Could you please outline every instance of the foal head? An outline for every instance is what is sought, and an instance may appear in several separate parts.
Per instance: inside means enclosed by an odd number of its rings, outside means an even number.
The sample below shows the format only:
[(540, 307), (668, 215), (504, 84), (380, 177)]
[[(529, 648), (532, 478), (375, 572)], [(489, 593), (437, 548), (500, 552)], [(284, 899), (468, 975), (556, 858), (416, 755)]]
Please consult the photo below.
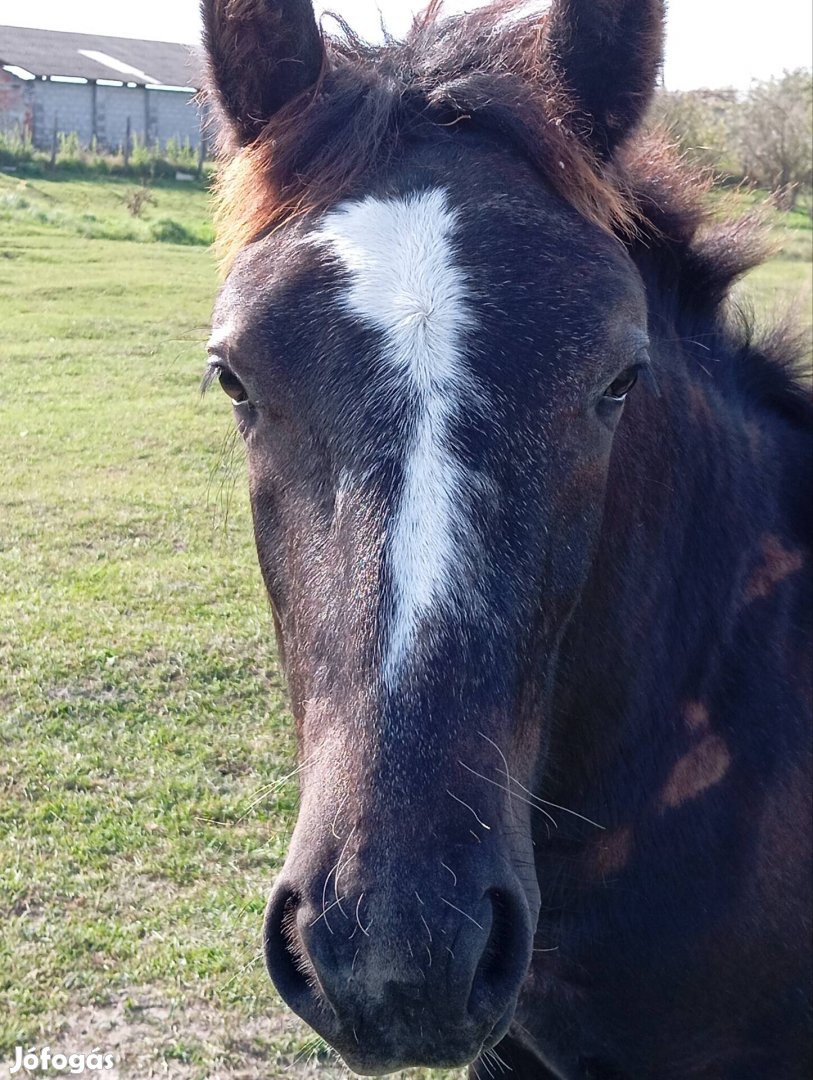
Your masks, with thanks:
[(458, 1066), (499, 1041), (507, 1030), (530, 958), (539, 905), (529, 818), (549, 727), (546, 711), (561, 636), (583, 586), (597, 539), (613, 438), (637, 376), (648, 364), (644, 286), (617, 235), (630, 225), (620, 185), (611, 182), (613, 153), (645, 111), (658, 66), (663, 5), (655, 0), (558, 0), (543, 20), (522, 18), (506, 5), (443, 23), (431, 9), (404, 44), (370, 50), (347, 33), (339, 42), (322, 38), (308, 0), (206, 0), (204, 8), (212, 87), (232, 161), (223, 179), (224, 240), (236, 248), (215, 314), (210, 367), (231, 399), (246, 444), (257, 546), (290, 688), (301, 753), (301, 808), (289, 855), (267, 908), (266, 957), (283, 998), (361, 1072), (378, 1073), (413, 1065)]

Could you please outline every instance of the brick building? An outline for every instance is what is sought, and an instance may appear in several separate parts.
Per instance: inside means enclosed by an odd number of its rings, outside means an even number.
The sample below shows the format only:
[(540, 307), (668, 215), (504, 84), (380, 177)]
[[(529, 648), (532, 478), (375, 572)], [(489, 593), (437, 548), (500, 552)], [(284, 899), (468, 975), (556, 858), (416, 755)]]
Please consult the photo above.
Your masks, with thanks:
[(193, 97), (200, 82), (200, 58), (190, 47), (180, 44), (16, 27), (0, 26), (0, 131), (28, 131), (36, 147), (49, 148), (56, 132), (75, 133), (85, 146), (95, 139), (100, 148), (115, 150), (123, 145), (128, 130), (146, 143), (164, 145), (171, 138), (197, 146), (201, 138), (201, 116)]

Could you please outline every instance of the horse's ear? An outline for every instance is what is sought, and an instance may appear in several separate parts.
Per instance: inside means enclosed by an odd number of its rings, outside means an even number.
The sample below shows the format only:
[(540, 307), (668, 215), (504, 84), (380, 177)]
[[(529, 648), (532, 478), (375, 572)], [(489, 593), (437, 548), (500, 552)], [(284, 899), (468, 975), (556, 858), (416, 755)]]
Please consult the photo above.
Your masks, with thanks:
[(203, 41), (208, 63), (209, 88), (235, 141), (241, 146), (253, 141), (271, 117), (288, 102), (314, 85), (319, 77), (324, 55), (323, 41), (315, 19), (311, 0), (202, 0)]
[(576, 108), (575, 125), (586, 137), (601, 158), (609, 158), (615, 149), (640, 123), (653, 97), (663, 56), (665, 0), (553, 0), (548, 16), (546, 37), (548, 58), (562, 80)]

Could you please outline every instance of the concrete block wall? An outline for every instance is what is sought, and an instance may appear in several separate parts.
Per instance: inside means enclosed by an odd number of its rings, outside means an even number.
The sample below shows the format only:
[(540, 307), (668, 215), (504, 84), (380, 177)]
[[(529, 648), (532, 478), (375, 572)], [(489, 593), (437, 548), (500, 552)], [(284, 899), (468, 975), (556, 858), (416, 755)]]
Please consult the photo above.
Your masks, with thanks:
[(133, 88), (97, 86), (98, 121), (99, 125), (98, 138), (101, 146), (115, 151), (123, 145), (126, 137), (127, 123), (129, 117), (132, 137), (137, 135), (142, 142), (146, 142), (147, 127), (146, 110), (146, 90), (142, 87)]
[(150, 107), (150, 113), (153, 137), (159, 139), (163, 146), (170, 137), (181, 143), (188, 139), (193, 147), (200, 143), (202, 117), (200, 107), (194, 99), (194, 95), (177, 91), (151, 90), (146, 92)]
[(125, 141), (128, 117), (132, 134), (144, 142), (164, 145), (171, 138), (183, 143), (188, 139), (193, 146), (199, 145), (201, 134), (200, 115), (192, 93), (136, 87), (122, 87), (54, 82), (40, 79), (24, 81), (0, 69), (0, 129), (26, 128), (31, 131), (34, 145), (47, 150), (52, 144), (54, 128), (65, 134), (76, 133), (81, 143), (87, 147), (95, 136), (101, 147), (116, 151)]
[(93, 135), (92, 86), (88, 84), (55, 83), (38, 79), (30, 81), (33, 103), (33, 141), (36, 146), (45, 149), (51, 147), (55, 123), (59, 132), (77, 134), (83, 145), (89, 144)]
[(192, 94), (177, 91), (149, 90), (143, 87), (135, 88), (96, 86), (97, 138), (100, 144), (115, 150), (124, 143), (129, 117), (132, 133), (151, 145), (157, 142), (164, 146), (169, 138), (182, 143), (188, 139), (192, 146), (197, 146), (200, 140), (200, 118)]

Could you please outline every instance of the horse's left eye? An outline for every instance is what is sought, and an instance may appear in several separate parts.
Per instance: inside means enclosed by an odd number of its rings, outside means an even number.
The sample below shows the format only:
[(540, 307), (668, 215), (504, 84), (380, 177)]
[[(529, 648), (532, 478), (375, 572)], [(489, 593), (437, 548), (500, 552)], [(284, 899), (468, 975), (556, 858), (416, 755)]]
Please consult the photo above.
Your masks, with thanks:
[(627, 369), (618, 376), (606, 389), (604, 393), (605, 398), (615, 402), (622, 402), (635, 385), (638, 379), (640, 368), (638, 364)]

